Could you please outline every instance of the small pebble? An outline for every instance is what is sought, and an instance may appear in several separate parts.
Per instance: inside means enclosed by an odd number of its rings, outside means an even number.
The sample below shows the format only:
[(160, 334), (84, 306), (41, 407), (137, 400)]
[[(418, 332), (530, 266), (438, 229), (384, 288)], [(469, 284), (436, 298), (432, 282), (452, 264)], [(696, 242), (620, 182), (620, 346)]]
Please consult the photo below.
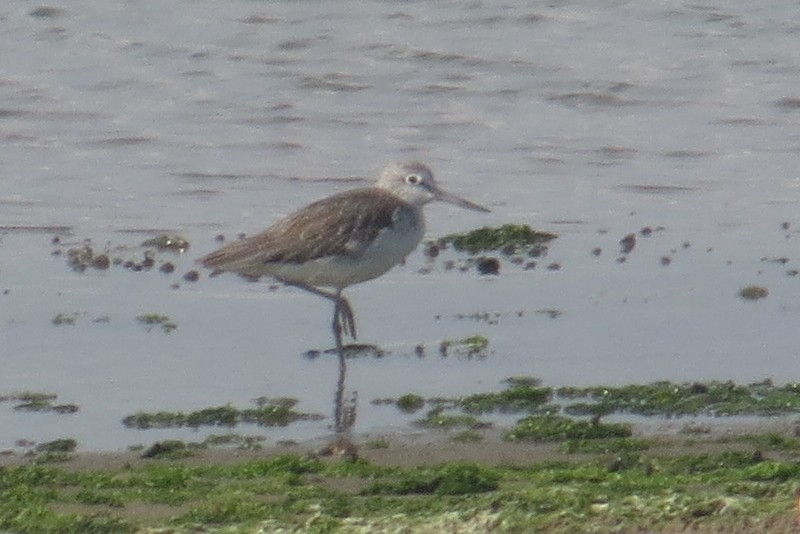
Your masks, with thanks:
[(153, 267), (155, 263), (155, 261), (152, 255), (146, 252), (145, 255), (144, 259), (141, 265), (145, 269), (149, 269)]
[(496, 258), (492, 257), (481, 257), (476, 260), (476, 267), (480, 275), (498, 275), (499, 273), (500, 263)]
[(504, 246), (501, 250), (501, 252), (505, 255), (511, 256), (512, 255), (516, 253), (517, 248), (514, 244), (509, 244)]
[(428, 258), (435, 258), (439, 256), (440, 250), (439, 246), (434, 242), (431, 241), (426, 244), (424, 251), (424, 255)]
[(543, 245), (535, 245), (529, 249), (528, 256), (533, 258), (537, 258), (546, 255), (548, 248)]
[(746, 300), (757, 300), (762, 299), (767, 297), (769, 293), (767, 288), (762, 286), (754, 285), (750, 285), (741, 289), (738, 294), (740, 297)]
[(110, 260), (107, 254), (101, 254), (92, 259), (92, 266), (97, 269), (104, 270), (109, 268), (110, 264)]
[(621, 251), (622, 254), (628, 254), (633, 251), (636, 245), (636, 238), (635, 234), (631, 233), (620, 239)]

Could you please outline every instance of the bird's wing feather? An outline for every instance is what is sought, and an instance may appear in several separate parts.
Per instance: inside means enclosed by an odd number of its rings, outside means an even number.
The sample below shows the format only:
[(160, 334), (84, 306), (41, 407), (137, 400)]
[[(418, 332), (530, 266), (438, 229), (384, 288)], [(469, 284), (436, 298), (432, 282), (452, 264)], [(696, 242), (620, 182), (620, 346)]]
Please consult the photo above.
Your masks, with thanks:
[(200, 259), (199, 262), (207, 267), (218, 270), (244, 271), (242, 265), (250, 265), (257, 262), (265, 264), (274, 262), (297, 263), (333, 255), (347, 255), (358, 256), (381, 230), (392, 225), (396, 208), (404, 208), (403, 202), (390, 193), (374, 188), (366, 188), (339, 193), (313, 203), (281, 220), (263, 232), (226, 246)]

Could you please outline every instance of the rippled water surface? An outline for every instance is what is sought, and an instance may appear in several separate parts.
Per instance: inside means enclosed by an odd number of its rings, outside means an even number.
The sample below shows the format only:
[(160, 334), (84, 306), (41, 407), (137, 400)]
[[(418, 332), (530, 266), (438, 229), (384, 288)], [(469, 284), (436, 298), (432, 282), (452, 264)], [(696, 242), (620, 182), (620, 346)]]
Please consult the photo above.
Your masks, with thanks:
[[(432, 165), (442, 186), (493, 209), (489, 216), (438, 204), (427, 207), (429, 237), (509, 222), (528, 224), (560, 235), (532, 271), (505, 261), (496, 277), (434, 269), (424, 275), (422, 251), (379, 280), (348, 289), (363, 340), (389, 352), (382, 358), (366, 357), (350, 361), (346, 388), (359, 393), (357, 432), (405, 428), (409, 418), (369, 401), (401, 394), (451, 395), (496, 389), (507, 376), (539, 376), (549, 385), (709, 379), (794, 381), (800, 379), (800, 263), (797, 258), (800, 143), (800, 19), (793, 4), (742, 2), (400, 2), (103, 2), (95, 0), (44, 5), (18, 0), (0, 6), (0, 296), (1, 394), (27, 390), (57, 393), (59, 402), (79, 404), (78, 414), (22, 413), (0, 402), (0, 448), (12, 448), (17, 439), (47, 440), (73, 435), (85, 449), (115, 449), (180, 433), (124, 430), (120, 419), (138, 410), (187, 410), (226, 404), (245, 406), (259, 395), (297, 397), (301, 410), (330, 416), (338, 366), (335, 357), (303, 358), (304, 352), (331, 347), (329, 303), (308, 295), (224, 276), (191, 283), (182, 279), (198, 256), (219, 246), (214, 236), (254, 232), (316, 198), (371, 182), (388, 161), (418, 159)], [(71, 271), (63, 253), (86, 240), (121, 257), (140, 257), (139, 242), (161, 233), (181, 234), (192, 243), (171, 274), (124, 269)], [(478, 334), (491, 342), (486, 358), (440, 357), (439, 342)], [(262, 431), (270, 441), (324, 436), (329, 431), (329, 419)], [(170, 333), (144, 327), (135, 317), (148, 313), (167, 314), (179, 327)], [(750, 283), (768, 288), (769, 297), (753, 302), (736, 297)], [(638, 236), (634, 250), (623, 257), (618, 241), (632, 232)], [(61, 313), (75, 324), (52, 324)], [(469, 318), (489, 312), (492, 321)]]

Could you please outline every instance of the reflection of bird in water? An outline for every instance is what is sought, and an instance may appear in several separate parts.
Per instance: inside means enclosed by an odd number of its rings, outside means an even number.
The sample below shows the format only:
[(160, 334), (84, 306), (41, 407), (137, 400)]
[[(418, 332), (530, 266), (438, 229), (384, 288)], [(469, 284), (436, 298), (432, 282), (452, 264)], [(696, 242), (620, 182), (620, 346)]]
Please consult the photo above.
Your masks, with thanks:
[[(271, 276), (285, 284), (301, 288), (334, 302), (333, 328), (338, 339), (344, 333), (356, 339), (355, 318), (351, 306), (342, 293), (346, 287), (378, 277), (403, 261), (424, 236), (423, 206), (432, 201), (443, 201), (465, 208), (487, 212), (486, 208), (439, 189), (430, 169), (422, 163), (392, 164), (385, 168), (375, 186), (342, 192), (315, 202), (289, 215), (259, 234), (228, 245), (201, 258), (199, 262), (216, 272), (229, 271), (250, 277)], [(319, 287), (334, 289), (329, 292)]]

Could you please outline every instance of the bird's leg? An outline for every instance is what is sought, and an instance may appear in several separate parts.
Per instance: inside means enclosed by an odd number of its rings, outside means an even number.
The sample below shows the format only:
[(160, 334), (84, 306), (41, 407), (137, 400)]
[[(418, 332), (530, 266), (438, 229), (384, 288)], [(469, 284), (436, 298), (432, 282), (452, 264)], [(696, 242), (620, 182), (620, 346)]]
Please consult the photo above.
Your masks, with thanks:
[(357, 338), (354, 314), (348, 300), (341, 295), (341, 289), (336, 294), (334, 313), (334, 328), (348, 335), (354, 340)]
[(342, 333), (356, 340), (356, 330), (354, 314), (350, 305), (346, 298), (341, 295), (342, 290), (340, 289), (335, 293), (331, 293), (303, 283), (283, 280), (279, 280), (285, 284), (303, 289), (311, 293), (333, 301), (334, 305), (333, 323), (332, 325), (335, 337), (340, 338)]

